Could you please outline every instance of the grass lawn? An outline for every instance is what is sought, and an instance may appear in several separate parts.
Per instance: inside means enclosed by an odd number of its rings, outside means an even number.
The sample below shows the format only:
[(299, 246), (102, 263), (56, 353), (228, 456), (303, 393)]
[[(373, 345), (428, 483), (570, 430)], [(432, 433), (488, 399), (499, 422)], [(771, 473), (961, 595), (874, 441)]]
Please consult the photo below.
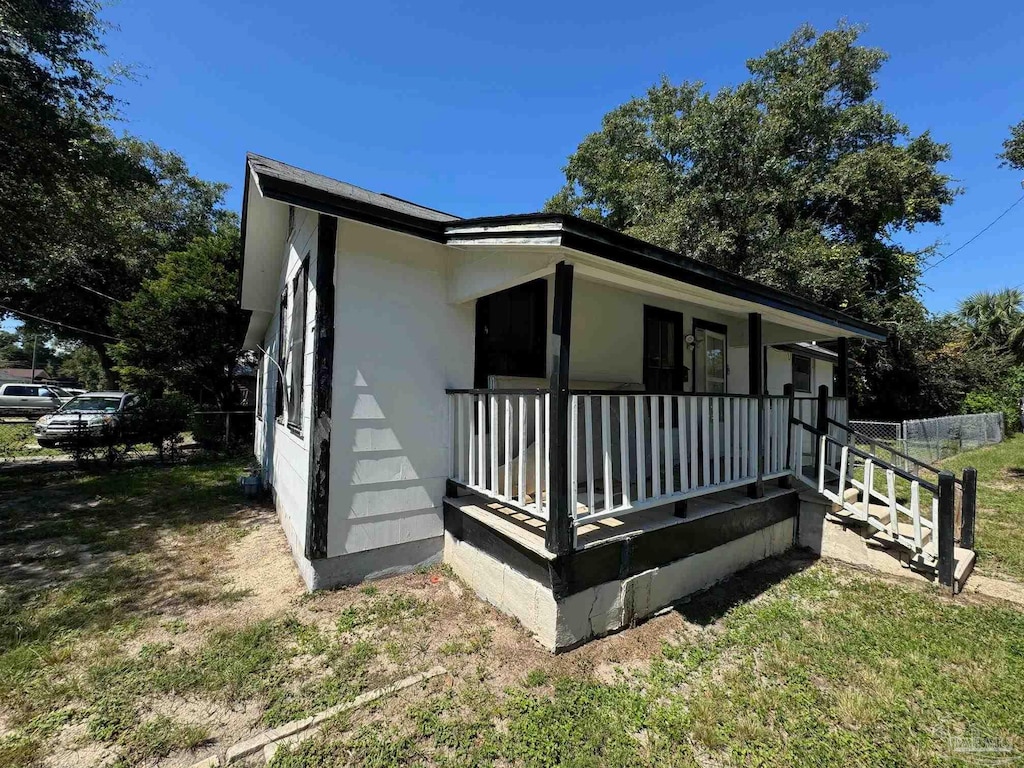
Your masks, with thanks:
[(0, 766), (186, 766), (258, 731), (353, 698), (360, 693), (440, 664), (448, 673), (330, 721), (318, 736), (277, 754), (275, 766), (505, 765), (510, 766), (697, 765), (952, 765), (950, 735), (1001, 737), (1024, 751), (1024, 707), (1020, 707), (1020, 682), (1024, 677), (1024, 611), (964, 594), (953, 601), (925, 587), (876, 579), (843, 567), (793, 557), (768, 561), (680, 607), (634, 628), (555, 657), (540, 649), (515, 622), (475, 599), (441, 567), (313, 596), (304, 593), (272, 509), (243, 501), (233, 484), (244, 463), (230, 460), (166, 468), (136, 467), (94, 476), (77, 472), (0, 475)]
[(978, 472), (978, 509), (976, 525), (976, 547), (979, 558), (977, 567), (986, 574), (1024, 581), (1024, 435), (1018, 434), (1000, 444), (960, 454), (943, 462), (943, 467), (959, 473), (966, 467), (973, 466)]

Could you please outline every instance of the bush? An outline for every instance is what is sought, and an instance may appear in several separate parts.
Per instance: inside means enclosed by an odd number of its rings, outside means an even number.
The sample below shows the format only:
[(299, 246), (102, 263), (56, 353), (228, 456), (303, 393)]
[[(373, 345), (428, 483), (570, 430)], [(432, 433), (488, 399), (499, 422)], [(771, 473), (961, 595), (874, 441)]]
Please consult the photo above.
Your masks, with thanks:
[(164, 458), (165, 449), (174, 453), (182, 441), (182, 433), (187, 429), (194, 406), (190, 399), (178, 393), (170, 393), (161, 398), (143, 397), (134, 410), (131, 416), (133, 421), (132, 430), (136, 435), (135, 442), (151, 442), (157, 450), (160, 458)]
[(966, 395), (961, 410), (963, 414), (998, 412), (1003, 413), (1006, 434), (1012, 434), (1021, 430), (1022, 424), (1021, 402), (1024, 397), (1024, 365), (1011, 368), (995, 388), (971, 392)]

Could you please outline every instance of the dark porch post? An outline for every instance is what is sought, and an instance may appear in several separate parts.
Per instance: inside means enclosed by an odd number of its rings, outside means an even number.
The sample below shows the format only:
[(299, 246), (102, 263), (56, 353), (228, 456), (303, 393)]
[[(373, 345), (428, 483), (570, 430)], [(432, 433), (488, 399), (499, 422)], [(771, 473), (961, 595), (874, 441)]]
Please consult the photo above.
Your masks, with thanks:
[[(795, 416), (795, 391), (793, 383), (788, 383), (784, 385), (783, 393), (788, 400), (786, 426), (786, 457), (792, 456), (793, 450), (792, 440), (793, 424), (793, 420)], [(794, 466), (792, 474), (784, 475), (779, 478), (779, 486), (785, 488), (792, 488), (792, 477), (802, 475), (802, 466)], [(802, 457), (796, 457), (796, 462), (802, 462)]]
[(764, 480), (763, 482), (765, 452), (764, 421), (764, 363), (762, 318), (760, 313), (748, 313), (749, 393), (758, 398), (757, 461), (757, 479), (747, 487), (750, 498), (761, 498), (764, 494)]
[(836, 397), (848, 398), (849, 362), (849, 340), (846, 338), (838, 338), (837, 343), (838, 362), (835, 379), (834, 393)]
[(960, 545), (966, 549), (974, 549), (975, 543), (976, 502), (977, 490), (977, 472), (975, 468), (969, 467), (964, 469), (962, 476), (961, 525), (960, 536)]
[(548, 458), (550, 466), (551, 484), (549, 506), (549, 517), (546, 527), (546, 548), (555, 555), (570, 553), (573, 547), (572, 522), (569, 506), (568, 452), (569, 440), (576, 437), (568, 435), (570, 397), (569, 392), (569, 375), (573, 273), (573, 265), (560, 261), (555, 269), (552, 329), (554, 340), (550, 381), (551, 413), (551, 431)]
[(939, 584), (949, 588), (951, 592), (955, 592), (954, 578), (955, 572), (955, 563), (954, 559), (955, 547), (954, 539), (955, 491), (955, 479), (952, 473), (944, 470), (938, 474), (938, 521), (939, 525), (937, 551), (938, 558), (937, 573)]

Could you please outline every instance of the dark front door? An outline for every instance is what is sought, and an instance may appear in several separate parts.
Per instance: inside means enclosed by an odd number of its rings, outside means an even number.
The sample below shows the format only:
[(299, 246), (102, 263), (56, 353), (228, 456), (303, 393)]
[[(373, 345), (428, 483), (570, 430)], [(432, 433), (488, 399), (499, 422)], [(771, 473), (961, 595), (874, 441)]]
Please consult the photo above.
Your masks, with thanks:
[(514, 376), (543, 378), (546, 372), (547, 314), (547, 282), (541, 279), (478, 299), (476, 305), (476, 327), (474, 387), (486, 388), (488, 376)]
[(683, 314), (655, 307), (644, 306), (644, 353), (643, 374), (644, 386), (647, 391), (682, 392), (688, 379), (688, 370), (684, 364), (684, 335)]

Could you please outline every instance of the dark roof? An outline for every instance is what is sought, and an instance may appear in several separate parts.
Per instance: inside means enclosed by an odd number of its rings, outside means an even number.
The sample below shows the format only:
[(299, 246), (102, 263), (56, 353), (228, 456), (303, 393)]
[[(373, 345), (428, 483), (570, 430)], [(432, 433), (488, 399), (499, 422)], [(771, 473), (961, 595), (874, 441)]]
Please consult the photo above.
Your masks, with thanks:
[(460, 220), (457, 216), (415, 204), (388, 194), (376, 193), (360, 187), (258, 155), (249, 152), (246, 165), (255, 173), (263, 195), (269, 198), (334, 215), (353, 218), (409, 231), (409, 233), (436, 239), (445, 224)]
[[(881, 340), (886, 337), (883, 329), (826, 306), (771, 287), (575, 216), (549, 213), (531, 213), (464, 219), (391, 196), (371, 191), (251, 153), (247, 157), (246, 185), (253, 171), (265, 197), (327, 214), (356, 220), (443, 243), (457, 242), (461, 239), (477, 240), (494, 237), (558, 235), (563, 246), (601, 257), (710, 290), (819, 321), (841, 330)], [(504, 231), (458, 234), (450, 231), (471, 227), (500, 227)], [(242, 229), (244, 259), (246, 206), (243, 198)], [(529, 227), (516, 233), (515, 225)]]

